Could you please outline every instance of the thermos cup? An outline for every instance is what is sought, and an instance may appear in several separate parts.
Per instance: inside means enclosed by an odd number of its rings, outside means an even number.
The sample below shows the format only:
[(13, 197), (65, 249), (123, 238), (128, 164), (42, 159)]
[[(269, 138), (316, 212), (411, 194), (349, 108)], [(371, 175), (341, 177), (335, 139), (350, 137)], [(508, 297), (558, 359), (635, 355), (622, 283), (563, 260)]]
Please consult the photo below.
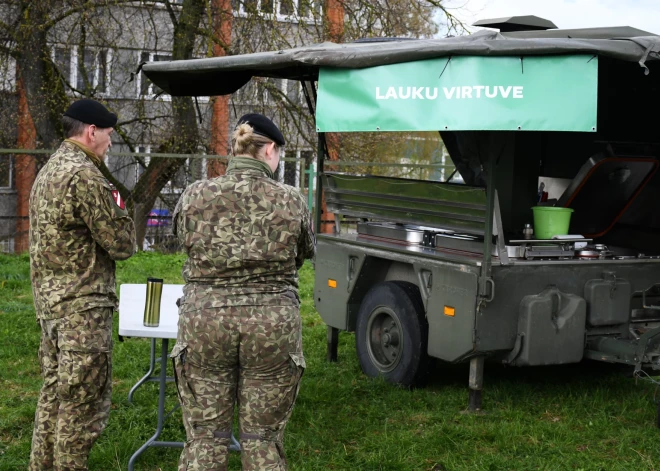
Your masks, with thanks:
[(160, 319), (160, 309), (163, 279), (152, 278), (150, 277), (147, 281), (146, 296), (143, 324), (147, 327), (158, 327)]

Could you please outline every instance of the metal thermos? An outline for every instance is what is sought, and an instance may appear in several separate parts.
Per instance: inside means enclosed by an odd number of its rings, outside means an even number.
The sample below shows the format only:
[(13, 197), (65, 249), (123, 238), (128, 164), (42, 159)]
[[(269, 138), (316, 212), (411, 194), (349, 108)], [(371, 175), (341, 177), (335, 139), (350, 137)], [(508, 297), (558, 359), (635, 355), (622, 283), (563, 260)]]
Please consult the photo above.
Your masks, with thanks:
[(145, 307), (143, 324), (147, 327), (158, 327), (160, 319), (160, 309), (163, 279), (152, 278), (150, 277), (147, 281)]

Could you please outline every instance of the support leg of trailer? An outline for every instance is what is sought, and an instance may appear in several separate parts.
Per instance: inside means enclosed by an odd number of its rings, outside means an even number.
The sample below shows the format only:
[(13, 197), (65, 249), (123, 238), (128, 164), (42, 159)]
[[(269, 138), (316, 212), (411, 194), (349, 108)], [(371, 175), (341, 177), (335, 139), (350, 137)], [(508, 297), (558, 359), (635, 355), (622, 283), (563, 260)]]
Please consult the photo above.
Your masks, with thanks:
[(482, 406), (483, 373), (484, 369), (484, 359), (483, 355), (478, 357), (475, 357), (470, 360), (469, 385), (469, 411), (473, 412), (480, 411)]
[(337, 362), (338, 356), (338, 339), (339, 329), (333, 327), (327, 326), (327, 362)]

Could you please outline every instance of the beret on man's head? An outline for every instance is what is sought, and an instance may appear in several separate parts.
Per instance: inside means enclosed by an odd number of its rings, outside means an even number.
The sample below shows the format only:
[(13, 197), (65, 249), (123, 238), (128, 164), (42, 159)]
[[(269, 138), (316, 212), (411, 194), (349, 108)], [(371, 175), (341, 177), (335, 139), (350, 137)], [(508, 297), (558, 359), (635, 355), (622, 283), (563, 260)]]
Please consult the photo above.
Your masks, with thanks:
[(283, 135), (279, 129), (270, 119), (263, 115), (256, 113), (251, 113), (242, 116), (238, 121), (237, 126), (244, 123), (249, 125), (254, 129), (254, 133), (268, 138), (274, 141), (279, 146), (285, 146), (285, 141)]
[(92, 124), (100, 128), (110, 128), (115, 126), (117, 122), (117, 115), (109, 111), (104, 105), (97, 101), (90, 99), (82, 99), (76, 101), (69, 106), (63, 115), (82, 122), (86, 124)]

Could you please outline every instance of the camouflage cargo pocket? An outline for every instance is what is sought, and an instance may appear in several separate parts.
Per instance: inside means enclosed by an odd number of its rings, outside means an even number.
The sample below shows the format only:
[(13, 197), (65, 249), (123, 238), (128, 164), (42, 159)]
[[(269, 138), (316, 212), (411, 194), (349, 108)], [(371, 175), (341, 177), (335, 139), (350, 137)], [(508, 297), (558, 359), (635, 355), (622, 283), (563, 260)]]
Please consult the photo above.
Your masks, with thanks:
[(171, 352), (170, 357), (172, 360), (174, 375), (174, 379), (180, 403), (182, 407), (189, 407), (192, 390), (189, 386), (187, 377), (186, 377), (184, 369), (186, 360), (187, 350), (187, 344), (181, 344), (177, 343)]
[(100, 352), (88, 352), (68, 350), (60, 350), (58, 361), (58, 374), (57, 395), (60, 400), (82, 404), (98, 400), (103, 394), (107, 387), (110, 380), (110, 353)]
[(78, 312), (62, 319), (57, 330), (57, 337), (58, 349), (63, 350), (85, 352), (110, 352), (113, 346), (112, 339), (112, 308), (101, 307)]
[(107, 308), (99, 308), (77, 313), (63, 319), (57, 335), (57, 346), (59, 350), (57, 357), (58, 380), (57, 391), (58, 396), (61, 400), (82, 403), (92, 402), (99, 399), (108, 386), (111, 379), (112, 321), (112, 310)]
[(290, 392), (283, 397), (283, 402), (280, 406), (281, 410), (286, 410), (284, 416), (287, 420), (291, 413), (298, 395), (302, 376), (306, 367), (306, 363), (302, 353), (289, 353), (290, 361), (291, 375)]

